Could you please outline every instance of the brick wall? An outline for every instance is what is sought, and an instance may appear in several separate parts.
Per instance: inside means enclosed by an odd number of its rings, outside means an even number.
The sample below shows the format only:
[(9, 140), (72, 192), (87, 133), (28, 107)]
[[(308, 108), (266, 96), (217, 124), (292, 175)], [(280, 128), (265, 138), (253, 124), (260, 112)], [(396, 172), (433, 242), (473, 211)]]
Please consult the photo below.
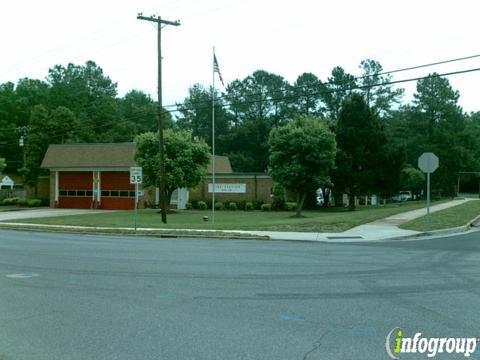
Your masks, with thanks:
[[(229, 200), (236, 201), (250, 201), (261, 200), (268, 204), (272, 201), (270, 194), (274, 184), (273, 180), (266, 174), (217, 174), (215, 180), (216, 184), (245, 184), (246, 188), (246, 193), (215, 193), (215, 197), (216, 201), (224, 202)], [(199, 200), (210, 199), (212, 195), (208, 190), (208, 184), (212, 183), (211, 176), (208, 176), (205, 181), (195, 188), (190, 189), (190, 200)]]

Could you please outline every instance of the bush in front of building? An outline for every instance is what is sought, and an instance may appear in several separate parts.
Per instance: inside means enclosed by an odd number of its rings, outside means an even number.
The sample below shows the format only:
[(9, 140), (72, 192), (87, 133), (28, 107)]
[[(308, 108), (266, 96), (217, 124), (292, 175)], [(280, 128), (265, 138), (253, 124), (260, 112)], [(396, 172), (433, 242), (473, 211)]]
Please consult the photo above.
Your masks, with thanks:
[(260, 211), (270, 211), (272, 210), (271, 205), (272, 204), (262, 204), (260, 209), (262, 210)]
[(219, 202), (216, 202), (215, 205), (215, 210), (222, 210), (224, 207), (223, 203)]
[(42, 205), (42, 200), (40, 199), (27, 199), (27, 205), (30, 207), (38, 207)]
[(273, 188), (272, 193), (272, 202), (271, 206), (272, 210), (279, 211), (283, 210), (285, 209), (286, 201), (286, 197), (284, 188), (280, 186), (277, 185)]
[(4, 205), (17, 205), (17, 204), (20, 199), (21, 198), (15, 197), (13, 198), (7, 198), (3, 200), (1, 204)]
[(187, 202), (186, 205), (186, 209), (189, 210), (193, 209), (193, 204), (191, 202)]
[(257, 210), (261, 210), (261, 206), (265, 203), (264, 202), (263, 200), (255, 200), (253, 203), (254, 209)]
[(295, 202), (286, 202), (285, 205), (285, 209), (288, 211), (296, 211), (297, 207), (297, 203)]
[(251, 202), (246, 202), (245, 205), (245, 211), (252, 211), (254, 208), (253, 203)]
[(228, 210), (237, 210), (238, 208), (237, 203), (232, 201), (233, 202), (229, 202), (228, 205)]
[(208, 207), (206, 202), (202, 201), (198, 201), (197, 205), (199, 210), (207, 210)]

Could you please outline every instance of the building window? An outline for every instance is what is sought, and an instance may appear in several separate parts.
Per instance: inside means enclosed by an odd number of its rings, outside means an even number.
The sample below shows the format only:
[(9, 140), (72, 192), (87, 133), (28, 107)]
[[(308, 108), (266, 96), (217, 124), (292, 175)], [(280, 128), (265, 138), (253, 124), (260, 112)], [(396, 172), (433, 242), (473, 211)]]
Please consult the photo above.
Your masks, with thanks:
[[(128, 197), (135, 198), (135, 191), (125, 190), (101, 190), (101, 197)], [(59, 196), (76, 197), (93, 197), (93, 190), (70, 190), (59, 189)]]

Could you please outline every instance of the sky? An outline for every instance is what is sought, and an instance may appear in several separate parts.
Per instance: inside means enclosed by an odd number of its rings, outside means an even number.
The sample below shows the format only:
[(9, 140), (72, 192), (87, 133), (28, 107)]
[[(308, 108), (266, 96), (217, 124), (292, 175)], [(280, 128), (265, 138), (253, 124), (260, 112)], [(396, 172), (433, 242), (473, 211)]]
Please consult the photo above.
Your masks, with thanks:
[[(368, 58), (378, 60), (386, 71), (444, 60), (480, 54), (480, 42), (478, 36), (478, 18), (480, 3), (476, 0), (438, 1), (416, 0), (391, 1), (369, 0), (338, 0), (332, 1), (298, 0), (294, 1), (272, 0), (94, 0), (71, 1), (63, 0), (16, 0), (0, 2), (0, 32), (1, 36), (0, 83), (8, 81), (16, 82), (23, 77), (45, 79), (49, 68), (56, 64), (82, 64), (89, 60), (95, 61), (113, 81), (117, 82), (120, 97), (132, 89), (142, 90), (156, 98), (157, 74), (156, 29), (154, 24), (135, 19), (140, 11), (146, 16), (156, 14), (167, 20), (180, 20), (181, 27), (166, 26), (162, 32), (163, 74), (163, 104), (168, 105), (183, 101), (192, 85), (198, 82), (208, 87), (212, 82), (212, 49), (214, 45), (222, 74), (226, 83), (243, 78), (260, 69), (281, 75), (292, 84), (302, 72), (312, 72), (325, 82), (334, 66), (342, 66), (346, 71), (360, 76), (359, 61)], [(460, 93), (460, 105), (467, 111), (480, 111), (479, 91), (480, 75), (480, 71), (448, 77), (452, 85)], [(434, 71), (441, 73), (480, 67), (480, 58), (395, 74), (394, 81), (427, 75)], [(401, 85), (406, 89), (405, 102), (410, 101), (415, 90), (415, 82)]]

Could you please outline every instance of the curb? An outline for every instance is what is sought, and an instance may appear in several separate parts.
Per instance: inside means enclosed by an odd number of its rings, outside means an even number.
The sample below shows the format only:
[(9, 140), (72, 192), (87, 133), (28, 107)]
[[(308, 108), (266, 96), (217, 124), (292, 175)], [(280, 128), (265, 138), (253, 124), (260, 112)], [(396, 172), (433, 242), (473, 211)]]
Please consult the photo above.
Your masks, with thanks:
[(0, 229), (22, 231), (49, 232), (68, 233), (90, 235), (128, 236), (137, 236), (163, 238), (177, 238), (182, 237), (186, 238), (221, 239), (246, 240), (270, 240), (270, 237), (244, 233), (228, 232), (224, 232), (220, 230), (208, 230), (198, 231), (192, 230), (178, 231), (166, 229), (148, 230), (137, 229), (137, 232), (132, 228), (123, 228), (119, 229), (104, 227), (66, 226), (56, 225), (35, 224), (23, 223), (0, 223)]
[(384, 240), (396, 240), (409, 239), (421, 237), (440, 235), (459, 234), (468, 231), (473, 227), (477, 227), (480, 226), (480, 215), (475, 218), (471, 220), (464, 225), (458, 227), (427, 231), (416, 234), (411, 235), (389, 238)]

